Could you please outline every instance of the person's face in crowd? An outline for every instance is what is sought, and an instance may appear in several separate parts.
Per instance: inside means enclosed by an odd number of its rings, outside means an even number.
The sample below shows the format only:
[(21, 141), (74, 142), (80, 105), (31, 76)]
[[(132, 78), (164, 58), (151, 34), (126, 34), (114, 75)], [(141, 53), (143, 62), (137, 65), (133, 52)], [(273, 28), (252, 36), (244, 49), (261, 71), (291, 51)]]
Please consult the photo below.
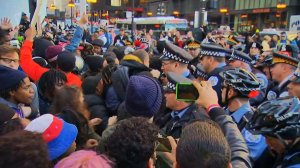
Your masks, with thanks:
[(207, 38), (211, 38), (212, 36), (212, 34), (210, 32), (207, 34)]
[(297, 35), (298, 39), (300, 39), (300, 32), (298, 32)]
[(278, 40), (278, 36), (277, 35), (273, 35), (272, 38), (273, 41), (277, 42)]
[(176, 35), (175, 33), (176, 37), (180, 38), (179, 37), (181, 36), (179, 31), (176, 31)]
[(104, 33), (104, 31), (102, 30), (99, 31), (99, 36), (103, 35)]
[(282, 74), (282, 65), (283, 67), (282, 63), (278, 63), (276, 64), (272, 66), (271, 65), (270, 72), (272, 76), (272, 79), (275, 81), (280, 82), (280, 78)]
[(198, 56), (200, 52), (200, 48), (191, 48), (189, 49), (188, 50), (188, 51), (194, 58)]
[(226, 43), (226, 39), (222, 37), (222, 39), (221, 37), (219, 43), (224, 45)]
[(9, 99), (15, 103), (20, 104), (18, 103), (27, 104), (31, 104), (34, 96), (34, 91), (30, 82), (29, 78), (27, 76), (23, 81), (20, 87), (15, 91), (10, 92), (11, 98)]
[(174, 61), (164, 60), (163, 62), (162, 60), (162, 65), (161, 70), (166, 74), (168, 72), (174, 72), (176, 67), (175, 64), (175, 62)]
[(193, 36), (191, 31), (188, 31), (187, 36), (189, 38), (193, 37)]
[(250, 55), (255, 56), (259, 54), (259, 49), (255, 47), (251, 47), (250, 50)]
[(125, 32), (123, 29), (121, 32), (120, 30), (120, 35), (123, 36), (124, 36)]
[(55, 87), (53, 88), (55, 88), (54, 93), (55, 91), (54, 95), (56, 95), (59, 91), (61, 89), (66, 85), (65, 81), (57, 81), (59, 82), (55, 83)]
[(282, 145), (281, 141), (276, 138), (269, 136), (265, 136), (266, 140), (266, 142), (269, 148), (273, 150), (278, 154), (283, 154), (285, 150), (285, 148), (283, 144)]
[(263, 71), (267, 78), (268, 79), (270, 80), (271, 78), (270, 74), (271, 76), (270, 72), (270, 68), (268, 66), (264, 66), (263, 69)]
[(0, 56), (0, 65), (1, 65), (12, 68), (13, 69), (17, 70), (19, 66), (19, 56), (17, 52), (11, 52), (13, 53), (8, 53)]
[(97, 46), (93, 46), (93, 52), (98, 55), (101, 55), (102, 53), (102, 51), (101, 47)]
[(281, 35), (281, 40), (286, 40), (286, 35), (284, 34)]
[(144, 60), (143, 64), (147, 67), (149, 67), (150, 63), (150, 60), (149, 55), (148, 53)]
[(289, 94), (290, 96), (294, 96), (300, 98), (300, 84), (298, 83), (293, 82), (289, 83), (287, 87), (288, 89)]
[(149, 35), (152, 36), (153, 34), (153, 30), (151, 28), (149, 31)]
[(203, 56), (200, 61), (201, 65), (202, 65), (205, 72), (208, 73), (211, 71), (211, 65), (213, 61), (213, 58), (209, 56)]
[(222, 103), (225, 103), (226, 101), (226, 93), (227, 95), (227, 99), (229, 99), (234, 96), (234, 91), (231, 87), (227, 87), (229, 86), (223, 82), (222, 85), (221, 89), (222, 97)]
[(173, 92), (167, 92), (165, 93), (166, 101), (166, 107), (172, 109), (177, 109), (175, 108), (176, 106), (176, 100), (177, 102), (176, 98), (176, 94)]

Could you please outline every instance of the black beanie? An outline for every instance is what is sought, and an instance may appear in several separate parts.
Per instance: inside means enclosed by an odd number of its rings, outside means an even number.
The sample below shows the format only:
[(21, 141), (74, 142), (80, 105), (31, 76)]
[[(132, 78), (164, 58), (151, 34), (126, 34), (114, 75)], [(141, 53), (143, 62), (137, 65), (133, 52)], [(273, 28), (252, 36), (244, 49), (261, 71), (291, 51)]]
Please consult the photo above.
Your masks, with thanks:
[(98, 72), (100, 68), (101, 70), (103, 66), (102, 67), (103, 63), (103, 58), (97, 55), (88, 55), (85, 59), (85, 63), (88, 65), (89, 69), (93, 72)]
[(71, 72), (75, 67), (75, 65), (76, 59), (74, 54), (68, 51), (64, 51), (59, 54), (58, 55), (57, 62), (58, 68), (65, 72)]

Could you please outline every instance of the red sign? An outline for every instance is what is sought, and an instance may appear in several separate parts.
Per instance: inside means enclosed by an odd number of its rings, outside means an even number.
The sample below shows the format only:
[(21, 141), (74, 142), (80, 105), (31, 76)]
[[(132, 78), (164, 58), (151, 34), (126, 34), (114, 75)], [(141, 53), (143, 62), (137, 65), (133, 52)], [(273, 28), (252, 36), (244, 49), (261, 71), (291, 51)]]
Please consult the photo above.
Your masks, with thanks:
[(252, 12), (255, 13), (269, 13), (270, 11), (270, 9), (269, 8), (266, 8), (262, 9), (253, 9)]

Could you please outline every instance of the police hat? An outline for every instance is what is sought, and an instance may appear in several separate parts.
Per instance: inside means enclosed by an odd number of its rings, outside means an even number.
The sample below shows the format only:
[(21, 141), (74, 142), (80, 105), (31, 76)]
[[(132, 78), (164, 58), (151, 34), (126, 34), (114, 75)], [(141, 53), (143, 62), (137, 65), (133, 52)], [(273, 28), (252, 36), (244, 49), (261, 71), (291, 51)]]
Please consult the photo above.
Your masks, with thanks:
[(277, 63), (284, 63), (297, 67), (297, 66), (299, 62), (299, 60), (291, 57), (290, 56), (274, 52), (276, 53), (273, 54), (273, 58), (272, 65), (273, 65)]
[(246, 54), (245, 53), (240, 51), (234, 50), (230, 56), (229, 60), (231, 61), (232, 60), (238, 60), (246, 63), (250, 65), (253, 60)]
[(175, 92), (176, 90), (176, 84), (179, 83), (192, 83), (192, 80), (189, 79), (184, 77), (184, 76), (176, 74), (173, 72), (168, 72), (167, 75), (168, 83), (166, 87), (163, 89), (167, 92)]
[(290, 79), (289, 79), (291, 82), (300, 83), (300, 63), (299, 63), (297, 68), (293, 75), (293, 77), (292, 75)]
[(189, 63), (193, 58), (188, 52), (181, 48), (169, 42), (166, 42), (164, 50), (162, 56), (159, 58), (162, 60), (172, 60), (177, 61), (184, 64), (189, 64)]
[(200, 48), (200, 42), (195, 40), (191, 40), (187, 42), (187, 48), (190, 49), (195, 49)]
[(250, 48), (259, 48), (257, 49), (261, 50), (263, 49), (262, 45), (256, 42), (252, 42), (250, 45)]
[(205, 56), (220, 57), (224, 57), (225, 59), (226, 53), (225, 49), (219, 46), (212, 44), (202, 44), (201, 47), (201, 53), (200, 51), (201, 57)]

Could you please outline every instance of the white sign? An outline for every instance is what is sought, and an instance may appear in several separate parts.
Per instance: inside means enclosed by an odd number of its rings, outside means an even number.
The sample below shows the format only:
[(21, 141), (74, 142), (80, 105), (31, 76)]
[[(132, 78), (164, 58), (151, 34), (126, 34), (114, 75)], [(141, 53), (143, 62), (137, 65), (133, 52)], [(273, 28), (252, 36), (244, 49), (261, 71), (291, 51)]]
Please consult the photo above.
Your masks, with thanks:
[(290, 19), (290, 22), (289, 31), (300, 31), (300, 15), (292, 15)]
[(132, 12), (130, 11), (126, 11), (126, 18), (131, 18), (132, 16)]

